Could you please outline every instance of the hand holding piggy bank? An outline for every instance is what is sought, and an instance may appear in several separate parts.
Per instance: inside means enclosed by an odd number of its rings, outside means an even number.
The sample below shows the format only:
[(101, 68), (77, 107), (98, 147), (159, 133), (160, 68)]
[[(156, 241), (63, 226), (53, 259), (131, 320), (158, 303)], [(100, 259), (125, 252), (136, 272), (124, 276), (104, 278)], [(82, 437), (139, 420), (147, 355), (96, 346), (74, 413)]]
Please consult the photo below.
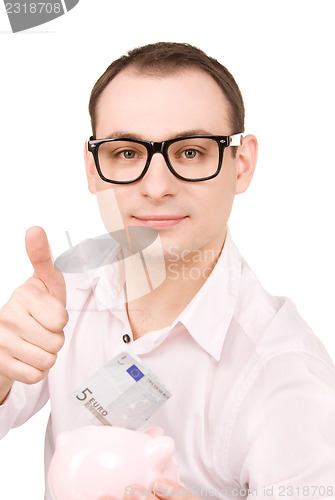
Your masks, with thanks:
[(122, 500), (124, 496), (126, 487), (132, 484), (140, 484), (149, 490), (152, 483), (159, 477), (164, 477), (179, 482), (179, 475), (176, 462), (173, 457), (174, 449), (174, 441), (169, 437), (163, 435), (163, 431), (158, 427), (154, 427), (142, 432), (117, 427), (87, 426), (73, 431), (60, 434), (57, 438), (56, 445), (56, 450), (49, 469), (49, 485), (54, 500), (97, 500), (107, 497), (112, 497), (117, 500)]

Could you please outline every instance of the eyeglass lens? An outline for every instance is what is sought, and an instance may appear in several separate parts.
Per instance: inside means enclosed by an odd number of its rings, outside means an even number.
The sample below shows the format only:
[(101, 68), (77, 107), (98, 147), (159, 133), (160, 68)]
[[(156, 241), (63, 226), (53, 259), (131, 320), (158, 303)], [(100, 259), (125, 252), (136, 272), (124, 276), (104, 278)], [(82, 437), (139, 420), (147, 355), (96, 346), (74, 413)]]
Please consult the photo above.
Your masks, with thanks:
[[(219, 147), (216, 141), (210, 138), (189, 138), (191, 139), (179, 140), (171, 144), (168, 149), (168, 157), (171, 165), (175, 172), (184, 178), (194, 180), (209, 177), (217, 171), (219, 160)], [(148, 152), (145, 146), (139, 143), (121, 140), (117, 140), (100, 144), (98, 151), (99, 166), (104, 177), (110, 180), (121, 182), (129, 182), (138, 178), (144, 170), (147, 162)]]

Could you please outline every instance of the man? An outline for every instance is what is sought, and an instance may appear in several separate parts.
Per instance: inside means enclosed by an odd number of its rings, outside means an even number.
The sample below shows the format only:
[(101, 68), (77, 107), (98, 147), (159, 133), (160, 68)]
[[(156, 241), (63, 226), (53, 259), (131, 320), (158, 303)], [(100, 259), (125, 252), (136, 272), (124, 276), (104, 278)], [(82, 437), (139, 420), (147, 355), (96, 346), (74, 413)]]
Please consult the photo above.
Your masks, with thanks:
[[(187, 495), (224, 498), (302, 496), (309, 498), (335, 497), (334, 471), (335, 467), (335, 370), (327, 353), (287, 299), (270, 296), (262, 287), (232, 242), (227, 225), (234, 197), (248, 188), (256, 166), (257, 142), (253, 135), (242, 136), (244, 129), (244, 109), (241, 94), (234, 79), (224, 67), (197, 49), (185, 44), (160, 43), (136, 49), (112, 64), (93, 87), (90, 103), (93, 137), (85, 148), (85, 161), (89, 190), (97, 196), (102, 217), (109, 234), (125, 228), (132, 257), (142, 250), (146, 257), (122, 280), (121, 274), (113, 268), (112, 279), (104, 267), (94, 273), (66, 274), (67, 302), (63, 275), (53, 267), (46, 237), (40, 228), (29, 229), (26, 238), (27, 252), (34, 268), (34, 275), (14, 293), (0, 313), (0, 397), (2, 401), (0, 420), (2, 435), (13, 426), (21, 424), (41, 407), (50, 396), (52, 411), (46, 442), (46, 470), (49, 465), (58, 433), (92, 423), (86, 413), (71, 403), (69, 396), (93, 374), (127, 347), (141, 358), (171, 392), (172, 396), (141, 428), (157, 424), (176, 441), (176, 456), (185, 490), (171, 490), (171, 484), (162, 482), (156, 485), (157, 496)], [(134, 248), (129, 231), (134, 227), (145, 233), (153, 229), (159, 235), (159, 244), (148, 251)], [(134, 286), (142, 269), (148, 281), (150, 290)], [(165, 275), (159, 282), (161, 254), (165, 264)], [(139, 492), (127, 489), (128, 498)]]

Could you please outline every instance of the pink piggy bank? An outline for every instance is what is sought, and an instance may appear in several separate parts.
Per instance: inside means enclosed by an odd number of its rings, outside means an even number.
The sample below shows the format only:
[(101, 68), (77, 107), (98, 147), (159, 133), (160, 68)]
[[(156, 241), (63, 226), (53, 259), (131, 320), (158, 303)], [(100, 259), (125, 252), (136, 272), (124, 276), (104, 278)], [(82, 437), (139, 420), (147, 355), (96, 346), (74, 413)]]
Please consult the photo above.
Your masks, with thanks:
[(173, 455), (175, 446), (172, 438), (163, 435), (163, 430), (157, 426), (142, 432), (111, 426), (96, 426), (92, 425), (60, 434), (56, 441), (56, 450), (49, 469), (49, 485), (54, 500), (98, 500), (106, 497), (112, 497), (117, 500), (123, 500), (126, 487), (132, 484), (142, 485), (149, 490), (154, 480), (160, 477), (165, 477), (179, 483), (179, 475), (177, 465)]

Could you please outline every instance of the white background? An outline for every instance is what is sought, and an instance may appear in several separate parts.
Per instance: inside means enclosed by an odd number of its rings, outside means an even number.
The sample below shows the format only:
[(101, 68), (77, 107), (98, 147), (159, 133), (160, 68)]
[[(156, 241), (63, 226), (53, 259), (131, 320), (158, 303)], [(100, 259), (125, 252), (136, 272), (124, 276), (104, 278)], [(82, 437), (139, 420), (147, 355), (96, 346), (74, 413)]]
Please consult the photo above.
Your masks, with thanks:
[[(261, 280), (265, 288), (272, 293), (291, 297), (304, 317), (335, 359), (334, 283), (335, 279), (334, 200), (334, 146), (335, 82), (334, 59), (335, 36), (334, 23), (335, 5), (333, 0), (229, 1), (198, 2), (186, 0), (164, 2), (157, 0), (80, 0), (79, 4), (66, 15), (43, 26), (13, 35), (1, 1), (0, 8), (0, 139), (1, 143), (0, 184), (1, 239), (0, 254), (0, 303), (4, 304), (13, 289), (30, 276), (31, 270), (24, 248), (24, 232), (30, 225), (41, 225), (47, 230), (55, 257), (67, 249), (66, 230), (74, 241), (104, 233), (94, 197), (87, 192), (82, 157), (83, 142), (90, 134), (87, 106), (91, 87), (110, 62), (135, 46), (158, 41), (176, 41), (193, 43), (218, 59), (234, 74), (244, 96), (247, 116), (246, 131), (259, 137), (260, 152), (257, 173), (248, 192), (237, 197), (230, 226), (234, 238), (242, 253)], [(43, 447), (44, 431), (49, 407), (20, 429), (13, 430), (0, 443), (0, 495), (3, 500), (43, 499)]]

